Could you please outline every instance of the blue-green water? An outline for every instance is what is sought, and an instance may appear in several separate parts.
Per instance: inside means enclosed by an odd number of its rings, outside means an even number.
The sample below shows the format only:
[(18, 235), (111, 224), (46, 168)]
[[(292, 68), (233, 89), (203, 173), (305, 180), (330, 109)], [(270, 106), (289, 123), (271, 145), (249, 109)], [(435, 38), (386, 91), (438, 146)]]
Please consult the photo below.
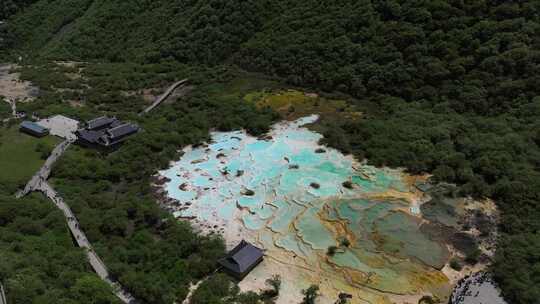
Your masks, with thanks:
[[(409, 203), (399, 198), (384, 198), (387, 191), (408, 192), (408, 187), (403, 181), (399, 170), (381, 169), (356, 163), (353, 159), (333, 149), (324, 148), (325, 152), (318, 151), (321, 135), (301, 127), (316, 120), (316, 115), (293, 122), (277, 124), (271, 133), (271, 139), (265, 140), (254, 138), (241, 131), (212, 133), (212, 142), (194, 149), (186, 148), (184, 156), (170, 168), (160, 173), (172, 180), (166, 186), (169, 196), (183, 203), (192, 203), (188, 208), (174, 213), (179, 217), (196, 217), (199, 221), (221, 222), (227, 230), (227, 223), (240, 220), (243, 226), (258, 236), (259, 244), (267, 248), (278, 247), (306, 260), (323, 259), (329, 246), (341, 247), (329, 261), (333, 264), (362, 272), (368, 272), (377, 277), (373, 282), (374, 287), (387, 288), (394, 283), (409, 287), (407, 272), (417, 273), (419, 265), (425, 264), (440, 267), (447, 259), (446, 248), (429, 240), (419, 229), (419, 219), (402, 211), (409, 208)], [(355, 189), (349, 189), (343, 186), (344, 181), (352, 181)], [(349, 247), (344, 247), (341, 242), (346, 238), (351, 243)]]

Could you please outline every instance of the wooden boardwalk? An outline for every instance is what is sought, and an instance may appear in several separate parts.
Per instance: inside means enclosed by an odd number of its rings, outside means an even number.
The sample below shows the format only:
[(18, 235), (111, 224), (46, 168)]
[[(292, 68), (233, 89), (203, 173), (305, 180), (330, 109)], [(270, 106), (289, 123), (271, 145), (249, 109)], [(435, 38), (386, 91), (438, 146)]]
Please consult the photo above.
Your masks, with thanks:
[(67, 149), (71, 145), (72, 141), (70, 140), (65, 140), (55, 147), (43, 165), (36, 174), (32, 177), (23, 190), (18, 192), (15, 197), (20, 198), (31, 192), (39, 188), (39, 183), (48, 179), (53, 165), (59, 158)]
[(149, 106), (140, 113), (139, 115), (143, 115), (149, 112), (161, 104), (168, 97), (181, 85), (185, 84), (190, 80), (188, 79), (184, 79), (177, 82), (172, 85), (160, 96)]
[[(79, 222), (70, 208), (47, 181), (53, 165), (73, 142), (70, 140), (65, 140), (56, 147), (40, 169), (25, 186), (24, 190), (20, 191), (16, 196), (20, 198), (33, 191), (40, 191), (51, 200), (63, 213), (66, 219), (70, 231), (77, 243), (79, 247), (84, 248), (86, 252), (88, 260), (91, 266), (100, 278), (111, 286), (116, 296), (126, 304), (133, 304), (137, 303), (134, 297), (117, 282), (112, 279), (104, 263), (94, 250), (90, 242), (83, 231), (81, 230)], [(1, 302), (0, 304), (7, 304)]]
[(0, 304), (7, 304), (7, 300), (5, 295), (5, 291), (3, 286), (0, 282)]
[(64, 201), (50, 185), (46, 181), (42, 181), (36, 190), (40, 191), (53, 201), (58, 208), (63, 212), (68, 224), (69, 228), (79, 247), (85, 248), (88, 260), (92, 267), (99, 277), (113, 287), (113, 289), (117, 297), (121, 299), (125, 303), (136, 303), (135, 299), (127, 291), (122, 288), (118, 282), (112, 280), (104, 262), (100, 258), (94, 250), (90, 242), (87, 238), (85, 234), (81, 229), (78, 221), (68, 205)]

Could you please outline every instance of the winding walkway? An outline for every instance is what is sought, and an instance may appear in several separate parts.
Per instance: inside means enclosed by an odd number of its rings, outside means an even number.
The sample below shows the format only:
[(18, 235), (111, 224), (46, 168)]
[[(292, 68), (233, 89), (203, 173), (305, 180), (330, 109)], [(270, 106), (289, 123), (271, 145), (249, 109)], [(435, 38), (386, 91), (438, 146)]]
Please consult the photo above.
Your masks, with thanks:
[(171, 95), (173, 91), (177, 89), (179, 86), (184, 84), (188, 82), (190, 80), (188, 79), (183, 79), (173, 84), (160, 96), (149, 106), (140, 113), (139, 115), (143, 115), (149, 112), (158, 106), (166, 99)]
[(40, 182), (47, 180), (50, 175), (51, 170), (53, 165), (58, 159), (66, 150), (70, 146), (72, 142), (71, 140), (65, 140), (56, 146), (53, 150), (50, 155), (47, 159), (44, 164), (34, 176), (30, 180), (26, 185), (24, 189), (16, 194), (16, 198), (20, 198), (35, 190), (39, 190), (39, 186)]
[(0, 304), (7, 304), (7, 302), (4, 289), (3, 285), (0, 282)]
[(111, 279), (110, 275), (104, 263), (93, 249), (91, 244), (84, 233), (80, 228), (80, 225), (78, 221), (68, 205), (64, 201), (50, 185), (45, 181), (41, 181), (37, 189), (43, 193), (54, 202), (57, 207), (63, 212), (68, 224), (68, 226), (79, 247), (86, 249), (86, 251), (89, 262), (94, 270), (102, 280), (106, 282), (113, 287), (113, 289), (117, 297), (121, 299), (125, 303), (136, 303), (135, 299), (127, 291), (121, 287), (119, 283)]
[[(134, 297), (116, 281), (112, 279), (104, 263), (99, 257), (92, 247), (84, 232), (81, 230), (79, 222), (70, 208), (47, 181), (51, 171), (52, 166), (66, 150), (72, 142), (72, 140), (65, 140), (56, 147), (48, 158), (45, 163), (26, 185), (25, 188), (16, 195), (19, 198), (33, 191), (40, 191), (55, 203), (55, 204), (63, 213), (67, 221), (68, 226), (79, 247), (84, 248), (91, 266), (100, 278), (111, 286), (116, 296), (126, 304), (133, 304), (137, 303)], [(1, 302), (0, 304), (6, 304)]]

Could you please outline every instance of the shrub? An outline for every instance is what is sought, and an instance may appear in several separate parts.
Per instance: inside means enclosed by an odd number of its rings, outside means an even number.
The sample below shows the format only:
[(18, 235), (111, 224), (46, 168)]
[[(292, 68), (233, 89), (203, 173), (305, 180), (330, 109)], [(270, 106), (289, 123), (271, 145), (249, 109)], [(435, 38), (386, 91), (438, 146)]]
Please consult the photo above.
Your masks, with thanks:
[(265, 303), (273, 303), (275, 299), (279, 294), (281, 286), (281, 277), (278, 275), (273, 275), (273, 276), (265, 281), (266, 285), (268, 285), (270, 288), (262, 291), (260, 297)]
[(344, 247), (349, 247), (351, 245), (350, 241), (346, 238), (345, 237), (340, 240), (340, 245)]
[(481, 254), (481, 250), (477, 248), (467, 253), (465, 260), (468, 264), (473, 265), (474, 265), (479, 262), (478, 261)]
[(353, 183), (350, 181), (344, 181), (342, 184), (342, 186), (348, 189), (353, 189)]
[(332, 256), (336, 254), (338, 248), (335, 246), (329, 246), (327, 250), (327, 254), (328, 256)]
[(463, 267), (458, 259), (454, 257), (454, 258), (451, 259), (449, 266), (453, 269), (457, 271), (461, 271)]
[(304, 296), (303, 301), (300, 303), (305, 304), (314, 304), (316, 299), (319, 295), (318, 290), (319, 292), (319, 286), (314, 284), (307, 289), (301, 291)]

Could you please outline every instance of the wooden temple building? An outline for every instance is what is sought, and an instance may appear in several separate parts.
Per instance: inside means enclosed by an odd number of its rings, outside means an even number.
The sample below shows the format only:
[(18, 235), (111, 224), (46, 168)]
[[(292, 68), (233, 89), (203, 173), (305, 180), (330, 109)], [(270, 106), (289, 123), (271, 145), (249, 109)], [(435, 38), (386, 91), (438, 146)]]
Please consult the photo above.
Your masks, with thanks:
[(249, 243), (243, 240), (224, 257), (217, 262), (221, 265), (225, 272), (237, 279), (241, 280), (263, 260), (264, 253), (261, 249)]
[(115, 148), (129, 137), (137, 133), (140, 129), (137, 125), (120, 121), (114, 117), (109, 117), (103, 116), (86, 122), (85, 127), (76, 131), (77, 141), (80, 145), (92, 148), (113, 149)]

